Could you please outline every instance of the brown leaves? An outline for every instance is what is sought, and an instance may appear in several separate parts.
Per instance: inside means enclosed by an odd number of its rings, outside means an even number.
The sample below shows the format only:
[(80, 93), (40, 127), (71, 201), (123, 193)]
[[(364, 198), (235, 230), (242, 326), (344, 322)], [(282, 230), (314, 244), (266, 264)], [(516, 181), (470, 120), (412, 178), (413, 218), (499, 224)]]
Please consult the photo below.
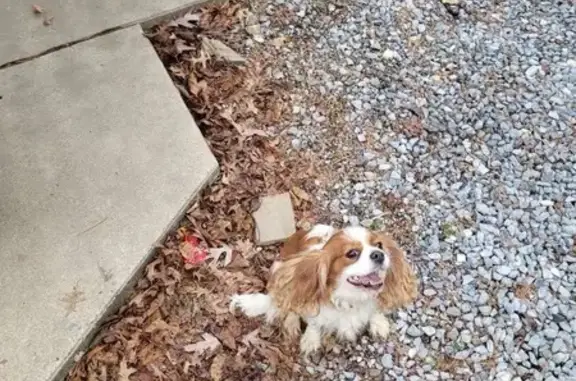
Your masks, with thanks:
[(202, 334), (202, 341), (192, 344), (187, 345), (183, 347), (183, 351), (190, 353), (194, 353), (198, 355), (202, 355), (206, 352), (211, 353), (215, 352), (219, 347), (220, 349), (221, 344), (218, 339), (209, 333)]
[(204, 37), (200, 39), (202, 40), (201, 47), (204, 52), (217, 58), (222, 59), (231, 63), (238, 64), (242, 64), (246, 63), (246, 59), (239, 55), (239, 54), (222, 42), (216, 39), (212, 39)]
[[(289, 109), (285, 89), (268, 79), (266, 62), (253, 57), (244, 66), (240, 67), (228, 62), (211, 59), (212, 53), (206, 53), (206, 42), (211, 40), (203, 37), (196, 45), (194, 50), (184, 53), (184, 57), (170, 55), (174, 62), (170, 70), (174, 79), (178, 83), (198, 121), (221, 167), (222, 181), (214, 184), (206, 191), (206, 195), (189, 214), (193, 227), (212, 243), (227, 241), (239, 235), (250, 237), (254, 228), (251, 213), (251, 202), (261, 194), (273, 192), (278, 193), (288, 190), (308, 174), (307, 170), (299, 170), (302, 165), (310, 165), (304, 159), (296, 158), (287, 160), (278, 148), (278, 141), (271, 139), (271, 134), (267, 129), (278, 124), (288, 115)], [(156, 47), (159, 52), (175, 52), (170, 49)], [(189, 61), (189, 65), (182, 65), (182, 60)], [(161, 41), (157, 35), (152, 41)]]
[(180, 26), (186, 28), (194, 29), (198, 24), (200, 20), (201, 14), (197, 13), (188, 12), (182, 16), (175, 19), (176, 20), (170, 21), (167, 25), (169, 26), (176, 27)]
[(399, 128), (400, 132), (404, 133), (407, 137), (411, 138), (416, 137), (422, 137), (425, 133), (422, 123), (422, 121), (419, 117), (415, 116), (411, 116), (401, 122)]
[(457, 370), (458, 368), (462, 368), (465, 364), (464, 360), (454, 358), (449, 356), (443, 356), (438, 360), (437, 365), (437, 369), (443, 372), (454, 374)]
[(213, 381), (221, 381), (223, 378), (223, 371), (227, 358), (228, 357), (222, 354), (221, 354), (217, 356), (216, 356), (212, 362), (210, 369), (210, 375)]
[(136, 369), (129, 367), (128, 368), (127, 361), (123, 358), (120, 364), (117, 377), (118, 377), (118, 381), (130, 381), (130, 376), (137, 371), (136, 370)]
[(515, 285), (514, 289), (514, 293), (517, 298), (524, 300), (531, 300), (534, 298), (535, 294), (535, 286), (532, 284), (526, 284), (523, 283)]
[(179, 230), (170, 235), (149, 264), (129, 300), (105, 325), (94, 345), (69, 373), (68, 381), (119, 379), (123, 381), (180, 380), (292, 380), (294, 364), (298, 357), (295, 350), (276, 335), (265, 335), (255, 330), (261, 323), (256, 320), (232, 315), (228, 309), (230, 295), (237, 292), (263, 291), (269, 267), (276, 253), (273, 248), (257, 249), (252, 245), (253, 223), (251, 214), (259, 195), (291, 191), (300, 202), (297, 212), (301, 213), (311, 206), (310, 186), (304, 184), (310, 175), (311, 161), (307, 158), (286, 156), (282, 140), (273, 137), (279, 125), (291, 115), (290, 100), (284, 87), (270, 78), (269, 62), (261, 56), (246, 57), (244, 65), (234, 64), (213, 50), (222, 44), (239, 54), (245, 52), (241, 39), (246, 37), (241, 21), (247, 14), (239, 3), (211, 5), (155, 28), (149, 37), (202, 131), (220, 165), (221, 177), (202, 192), (196, 204), (189, 211)]

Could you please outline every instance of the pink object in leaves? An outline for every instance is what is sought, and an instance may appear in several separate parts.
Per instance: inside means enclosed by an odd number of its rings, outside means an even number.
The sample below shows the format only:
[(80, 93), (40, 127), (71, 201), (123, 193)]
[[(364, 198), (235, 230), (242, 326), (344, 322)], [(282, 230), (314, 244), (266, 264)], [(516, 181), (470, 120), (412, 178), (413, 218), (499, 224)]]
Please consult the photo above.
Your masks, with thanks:
[(186, 235), (184, 238), (184, 242), (180, 246), (180, 250), (186, 264), (196, 265), (203, 262), (207, 259), (208, 255), (208, 251), (206, 248), (200, 247), (200, 240), (196, 237), (191, 235)]

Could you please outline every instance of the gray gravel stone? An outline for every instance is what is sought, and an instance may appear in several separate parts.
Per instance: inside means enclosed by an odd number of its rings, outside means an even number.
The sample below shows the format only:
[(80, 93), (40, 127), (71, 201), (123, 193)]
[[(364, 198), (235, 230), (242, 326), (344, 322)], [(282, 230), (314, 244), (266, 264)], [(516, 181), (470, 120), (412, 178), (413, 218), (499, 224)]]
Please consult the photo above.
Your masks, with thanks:
[(410, 325), (406, 332), (409, 336), (414, 337), (418, 337), (422, 335), (422, 330), (413, 325)]
[(394, 364), (393, 362), (393, 358), (391, 354), (384, 354), (381, 359), (381, 363), (384, 368), (389, 369), (393, 368)]
[[(287, 138), (295, 150), (313, 152), (323, 164), (339, 163), (327, 174), (331, 181), (317, 197), (335, 222), (379, 227), (398, 235), (417, 271), (423, 289), (420, 299), (391, 318), (400, 334), (386, 341), (369, 339), (374, 351), (348, 346), (330, 358), (336, 377), (354, 371), (353, 378), (368, 378), (359, 369), (385, 368), (380, 377), (399, 380), (421, 379), (456, 380), (569, 380), (576, 372), (569, 349), (576, 344), (576, 307), (572, 301), (576, 283), (576, 260), (573, 249), (576, 226), (576, 48), (576, 8), (569, 1), (545, 2), (469, 0), (459, 2), (457, 18), (438, 0), (364, 0), (353, 2), (302, 0), (262, 0), (260, 22), (264, 43), (285, 35), (285, 45), (273, 51), (276, 67), (293, 87), (292, 121), (286, 123)], [(433, 365), (444, 355), (463, 357), (465, 363), (451, 374), (437, 371)], [(382, 200), (384, 196), (404, 201), (405, 209), (394, 210)], [(494, 370), (486, 359), (497, 356)], [(281, 8), (290, 18), (279, 17)], [(341, 104), (336, 113), (330, 107)], [(339, 124), (331, 125), (336, 114)]]

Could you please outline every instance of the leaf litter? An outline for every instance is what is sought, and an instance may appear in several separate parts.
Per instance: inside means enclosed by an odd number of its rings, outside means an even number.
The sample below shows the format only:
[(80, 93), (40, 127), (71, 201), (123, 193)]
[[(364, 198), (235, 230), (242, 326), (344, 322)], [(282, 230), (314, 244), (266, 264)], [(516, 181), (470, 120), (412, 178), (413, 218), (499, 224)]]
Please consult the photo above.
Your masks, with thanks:
[(220, 166), (220, 177), (204, 190), (177, 229), (171, 233), (148, 265), (127, 302), (104, 323), (89, 349), (76, 362), (67, 377), (67, 381), (208, 380), (287, 380), (310, 379), (301, 375), (296, 343), (288, 340), (274, 327), (265, 327), (257, 320), (230, 313), (228, 303), (232, 293), (262, 291), (265, 287), (268, 269), (277, 251), (277, 247), (256, 248), (253, 243), (254, 224), (251, 215), (263, 195), (291, 191), (299, 219), (311, 216), (312, 196), (315, 190), (313, 158), (299, 153), (288, 154), (284, 143), (275, 129), (291, 117), (292, 106), (287, 85), (272, 79), (270, 67), (274, 57), (262, 54), (244, 54), (241, 41), (256, 32), (254, 28), (245, 29), (248, 9), (238, 1), (223, 4), (210, 5), (153, 28), (148, 36), (193, 115)]

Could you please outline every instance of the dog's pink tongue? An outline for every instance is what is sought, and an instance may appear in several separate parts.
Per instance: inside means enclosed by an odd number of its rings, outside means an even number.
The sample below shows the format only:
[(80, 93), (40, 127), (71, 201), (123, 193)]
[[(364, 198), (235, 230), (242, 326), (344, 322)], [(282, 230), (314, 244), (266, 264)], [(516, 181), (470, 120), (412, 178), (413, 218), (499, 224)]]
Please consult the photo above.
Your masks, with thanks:
[(361, 278), (363, 282), (371, 284), (376, 284), (380, 282), (381, 280), (378, 274), (374, 272), (374, 273), (369, 274), (362, 277)]

